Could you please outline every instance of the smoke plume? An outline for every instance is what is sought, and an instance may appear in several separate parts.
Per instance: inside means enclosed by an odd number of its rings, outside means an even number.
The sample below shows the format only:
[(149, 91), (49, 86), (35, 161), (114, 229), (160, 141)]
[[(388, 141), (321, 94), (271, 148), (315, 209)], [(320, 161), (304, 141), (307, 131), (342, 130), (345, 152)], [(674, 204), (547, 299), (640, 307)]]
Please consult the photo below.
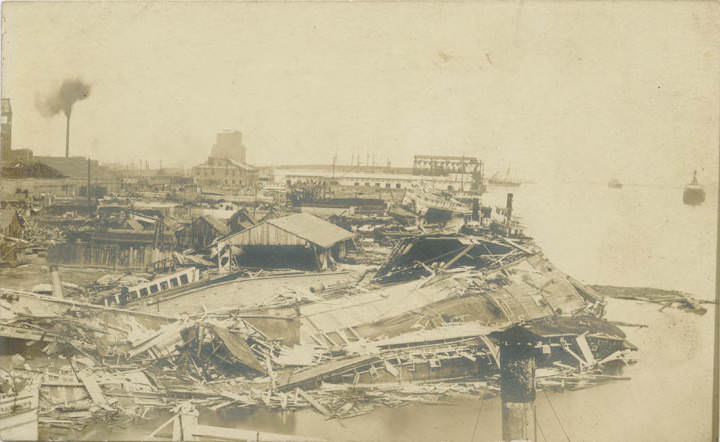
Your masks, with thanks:
[(37, 100), (36, 104), (39, 111), (46, 117), (50, 117), (62, 112), (69, 118), (72, 112), (72, 108), (75, 102), (86, 99), (89, 95), (91, 89), (90, 85), (79, 79), (65, 79), (57, 91), (42, 99)]

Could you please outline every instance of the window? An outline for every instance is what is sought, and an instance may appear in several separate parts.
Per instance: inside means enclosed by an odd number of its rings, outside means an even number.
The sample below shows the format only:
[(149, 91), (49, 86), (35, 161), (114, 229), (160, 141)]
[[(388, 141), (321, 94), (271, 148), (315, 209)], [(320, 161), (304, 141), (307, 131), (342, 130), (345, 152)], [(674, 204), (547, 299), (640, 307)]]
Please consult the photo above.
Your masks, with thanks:
[(358, 187), (360, 183), (358, 182), (354, 182), (354, 186), (357, 187)]
[(380, 187), (381, 183), (377, 182), (375, 183), (375, 187)]
[(401, 188), (401, 184), (399, 183), (397, 183), (396, 186), (397, 189), (400, 189)]
[(451, 191), (455, 190), (454, 189), (452, 185), (448, 185), (447, 188), (447, 190)]
[(391, 184), (390, 183), (386, 183), (385, 187), (388, 188), (392, 187), (391, 186)]

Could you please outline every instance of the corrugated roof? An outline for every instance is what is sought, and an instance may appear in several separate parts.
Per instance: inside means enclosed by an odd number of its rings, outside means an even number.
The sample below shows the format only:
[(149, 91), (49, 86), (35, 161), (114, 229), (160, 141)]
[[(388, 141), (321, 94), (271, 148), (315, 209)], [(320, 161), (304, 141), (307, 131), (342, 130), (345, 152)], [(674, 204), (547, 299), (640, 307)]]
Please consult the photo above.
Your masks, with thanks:
[(286, 217), (271, 219), (266, 222), (280, 229), (284, 230), (305, 240), (318, 245), (324, 248), (328, 248), (341, 241), (348, 240), (353, 237), (353, 233), (339, 227), (333, 224), (307, 213), (298, 213)]

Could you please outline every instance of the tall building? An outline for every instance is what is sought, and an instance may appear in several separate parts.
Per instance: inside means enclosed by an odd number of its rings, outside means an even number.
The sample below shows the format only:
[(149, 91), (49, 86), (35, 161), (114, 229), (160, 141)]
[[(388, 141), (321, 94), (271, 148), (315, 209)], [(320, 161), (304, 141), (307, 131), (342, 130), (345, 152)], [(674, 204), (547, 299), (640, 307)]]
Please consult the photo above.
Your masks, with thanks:
[(242, 140), (242, 133), (238, 131), (230, 131), (228, 130), (217, 134), (216, 138), (216, 142), (211, 151), (210, 157), (220, 159), (228, 159), (240, 163), (246, 163), (246, 149)]
[(1, 103), (1, 125), (0, 130), (1, 134), (0, 145), (1, 149), (0, 156), (0, 160), (8, 160), (10, 156), (10, 152), (12, 148), (12, 108), (9, 98), (2, 98)]

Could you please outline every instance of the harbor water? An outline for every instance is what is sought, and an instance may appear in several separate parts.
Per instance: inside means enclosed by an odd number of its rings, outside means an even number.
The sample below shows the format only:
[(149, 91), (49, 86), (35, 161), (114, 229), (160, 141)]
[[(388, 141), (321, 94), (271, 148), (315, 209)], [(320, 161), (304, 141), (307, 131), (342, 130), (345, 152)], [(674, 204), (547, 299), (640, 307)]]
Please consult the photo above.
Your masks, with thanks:
[[(531, 234), (558, 268), (587, 283), (683, 290), (701, 298), (711, 299), (714, 295), (716, 240), (717, 192), (709, 188), (705, 204), (695, 207), (682, 205), (682, 187), (627, 186), (613, 190), (606, 185), (565, 185), (535, 184), (512, 188), (491, 188), (484, 198), (484, 204), (504, 205), (506, 192), (514, 192), (515, 209)], [(638, 363), (624, 369), (630, 380), (618, 381), (587, 389), (559, 393), (539, 392), (536, 400), (539, 441), (705, 441), (710, 439), (713, 318), (712, 307), (702, 316), (672, 308), (660, 310), (658, 305), (631, 301), (610, 300), (608, 307), (608, 320), (647, 324), (647, 328), (624, 327), (630, 341), (639, 347), (637, 354)], [(201, 410), (200, 422), (205, 424), (324, 438), (328, 440), (427, 441), (496, 441), (501, 439), (500, 398), (481, 400), (461, 399), (450, 405), (423, 405), (394, 408), (380, 408), (370, 414), (340, 421), (328, 420), (313, 411), (279, 412), (262, 409)], [(100, 426), (87, 428), (78, 438), (123, 440), (143, 438), (168, 417), (159, 416), (124, 429), (108, 430)]]

